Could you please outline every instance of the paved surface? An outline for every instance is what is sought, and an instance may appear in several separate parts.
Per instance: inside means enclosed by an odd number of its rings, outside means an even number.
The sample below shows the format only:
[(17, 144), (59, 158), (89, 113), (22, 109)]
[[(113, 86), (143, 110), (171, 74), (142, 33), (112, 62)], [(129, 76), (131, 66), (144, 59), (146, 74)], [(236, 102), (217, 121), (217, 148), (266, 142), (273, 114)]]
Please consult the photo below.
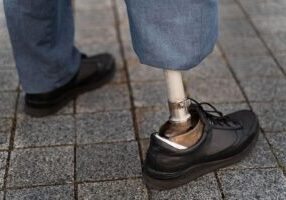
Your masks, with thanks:
[(61, 200), (78, 199), (177, 199), (276, 199), (286, 199), (286, 180), (285, 176), (286, 158), (286, 27), (286, 0), (221, 0), (221, 35), (216, 50), (200, 66), (193, 70), (185, 73), (185, 83), (190, 94), (195, 98), (212, 102), (219, 108), (226, 112), (242, 108), (250, 108), (256, 111), (260, 119), (262, 132), (257, 146), (251, 156), (239, 164), (209, 174), (187, 185), (177, 189), (161, 192), (147, 190), (141, 179), (141, 166), (148, 143), (148, 137), (167, 117), (165, 86), (161, 71), (139, 64), (131, 46), (127, 19), (123, 0), (77, 0), (75, 8), (77, 32), (76, 36), (77, 46), (89, 54), (105, 51), (111, 52), (117, 57), (118, 71), (113, 82), (97, 91), (86, 94), (78, 98), (56, 115), (41, 119), (31, 119), (22, 112), (23, 95), (19, 87), (5, 23), (1, 0), (0, 9), (0, 129), (0, 198), (13, 199), (57, 199)]

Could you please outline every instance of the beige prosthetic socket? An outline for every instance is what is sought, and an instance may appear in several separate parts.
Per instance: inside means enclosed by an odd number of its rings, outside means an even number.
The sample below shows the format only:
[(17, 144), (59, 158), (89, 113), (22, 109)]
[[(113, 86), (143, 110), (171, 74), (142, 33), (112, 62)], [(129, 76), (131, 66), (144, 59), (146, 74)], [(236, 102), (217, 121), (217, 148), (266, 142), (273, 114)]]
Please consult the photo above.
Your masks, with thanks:
[(203, 124), (199, 121), (196, 122), (196, 124), (192, 124), (191, 116), (188, 110), (190, 103), (186, 96), (181, 72), (172, 70), (165, 70), (165, 75), (167, 87), (169, 105), (170, 115), (169, 121), (168, 121), (161, 127), (159, 135), (166, 138), (170, 141), (181, 145), (185, 147), (189, 147), (195, 144), (200, 138), (202, 134), (203, 128)]

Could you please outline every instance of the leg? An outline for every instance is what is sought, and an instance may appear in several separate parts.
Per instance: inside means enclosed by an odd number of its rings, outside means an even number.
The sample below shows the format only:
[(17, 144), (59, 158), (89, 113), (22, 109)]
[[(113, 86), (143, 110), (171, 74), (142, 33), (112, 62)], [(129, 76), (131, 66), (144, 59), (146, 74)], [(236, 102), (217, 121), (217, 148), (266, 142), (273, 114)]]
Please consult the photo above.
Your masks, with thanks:
[[(126, 0), (129, 15), (134, 48), (142, 63), (167, 70), (166, 75), (170, 109), (170, 119), (161, 128), (159, 132), (151, 135), (149, 147), (143, 169), (143, 175), (145, 182), (149, 187), (162, 190), (180, 186), (205, 174), (236, 162), (245, 157), (253, 147), (258, 137), (258, 121), (256, 115), (251, 111), (244, 110), (235, 112), (225, 116), (209, 103), (200, 103), (192, 99), (187, 100), (184, 91), (180, 72), (175, 70), (191, 69), (203, 60), (212, 50), (217, 37), (218, 24), (217, 0)], [(204, 106), (209, 106), (209, 110), (205, 110)]]
[(115, 59), (109, 54), (102, 54), (88, 57), (78, 52), (74, 45), (74, 25), (71, 0), (4, 0), (5, 4), (5, 11), (7, 18), (7, 22), (15, 57), (17, 67), (22, 86), (26, 93), (25, 98), (25, 105), (24, 109), (27, 114), (36, 117), (41, 117), (55, 113), (78, 95), (100, 87), (111, 80), (115, 71)]
[(14, 54), (19, 75), (23, 89), (28, 93), (41, 93), (51, 91), (65, 84), (73, 78), (78, 70), (80, 62), (80, 54), (74, 46), (74, 25), (72, 11), (71, 0), (5, 0), (4, 1), (6, 17)]

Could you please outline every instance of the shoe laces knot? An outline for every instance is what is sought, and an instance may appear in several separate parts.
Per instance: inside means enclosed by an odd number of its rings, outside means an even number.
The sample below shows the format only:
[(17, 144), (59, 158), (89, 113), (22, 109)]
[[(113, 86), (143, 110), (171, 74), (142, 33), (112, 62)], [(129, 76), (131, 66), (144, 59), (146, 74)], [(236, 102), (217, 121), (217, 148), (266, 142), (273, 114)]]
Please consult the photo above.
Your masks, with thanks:
[[(199, 107), (199, 109), (203, 112), (210, 123), (212, 125), (216, 125), (232, 127), (233, 125), (237, 125), (240, 126), (242, 125), (238, 122), (225, 115), (214, 106), (211, 104), (207, 102), (199, 102), (191, 98), (189, 98), (192, 104), (194, 104)], [(203, 107), (207, 107), (206, 106), (212, 109), (211, 110), (207, 110)]]

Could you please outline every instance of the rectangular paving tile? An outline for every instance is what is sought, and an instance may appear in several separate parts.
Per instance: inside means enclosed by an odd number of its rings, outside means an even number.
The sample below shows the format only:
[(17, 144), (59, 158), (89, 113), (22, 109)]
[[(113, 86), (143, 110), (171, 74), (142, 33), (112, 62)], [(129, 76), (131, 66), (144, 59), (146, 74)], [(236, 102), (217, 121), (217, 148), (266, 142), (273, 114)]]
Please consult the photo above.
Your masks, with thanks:
[(241, 85), (243, 88), (247, 96), (250, 101), (273, 101), (286, 100), (286, 79), (284, 78), (264, 78), (254, 77), (252, 78), (248, 78), (250, 79), (240, 81)]
[(128, 63), (128, 68), (130, 79), (132, 82), (149, 81), (163, 81), (164, 79), (164, 75), (163, 70), (145, 65), (141, 64), (136, 60), (129, 60)]
[(18, 76), (16, 71), (14, 70), (1, 70), (1, 67), (0, 70), (0, 82), (1, 88), (0, 86), (0, 91), (15, 91), (17, 88), (19, 84)]
[(12, 119), (6, 119), (8, 118), (1, 119), (0, 117), (0, 149), (3, 150), (3, 149), (7, 150), (9, 147), (9, 143), (12, 127)]
[[(262, 168), (273, 167), (277, 167), (277, 164), (274, 156), (272, 153), (268, 144), (262, 135), (263, 134), (260, 134), (259, 139), (256, 145), (250, 154), (245, 158), (243, 160), (236, 164), (230, 166), (226, 168), (227, 169), (236, 169), (255, 168)], [(221, 169), (224, 170), (226, 170), (225, 169)]]
[(53, 116), (42, 118), (18, 117), (17, 124), (15, 136), (15, 140), (14, 140), (16, 148), (23, 147), (57, 145), (74, 144), (75, 140), (75, 122), (73, 116)]
[(285, 147), (286, 137), (286, 132), (267, 132), (266, 135), (271, 145), (273, 150), (279, 161), (282, 165), (286, 167), (286, 151)]
[(275, 56), (278, 61), (280, 65), (284, 70), (285, 73), (286, 71), (286, 53), (284, 54), (275, 54)]
[(12, 118), (14, 115), (14, 113), (16, 102), (17, 93), (15, 92), (0, 92), (0, 103), (1, 101), (0, 108), (0, 117), (8, 117)]
[(183, 74), (184, 79), (188, 81), (189, 80), (193, 79), (194, 77), (211, 78), (230, 78), (233, 76), (232, 75), (226, 64), (226, 63), (220, 54), (213, 54), (215, 53), (212, 54), (202, 61), (203, 62), (191, 70), (187, 71), (186, 70)]
[(80, 114), (76, 116), (77, 141), (78, 144), (95, 143), (105, 142), (128, 141), (135, 139), (134, 134), (133, 123), (132, 116), (130, 111), (113, 111), (109, 112), (90, 114)]
[(158, 106), (163, 106), (167, 104), (167, 97), (166, 86), (165, 82), (148, 82), (144, 83), (132, 83), (132, 89), (133, 93), (134, 103), (136, 107)]
[(263, 169), (241, 170), (236, 171), (230, 170), (222, 172), (219, 172), (219, 177), (221, 181), (223, 190), (225, 197), (225, 199), (229, 200), (240, 199), (247, 199), (251, 200), (258, 199), (281, 199), (281, 200), (286, 198), (286, 180), (281, 170), (276, 168), (272, 169)]
[(133, 177), (137, 177), (141, 175), (141, 168), (140, 164), (138, 147), (136, 142), (125, 142), (121, 143), (103, 144), (91, 145), (79, 146), (77, 150), (77, 181), (89, 181), (106, 180), (124, 178)]
[(6, 152), (2, 151), (1, 153), (0, 151), (0, 190), (4, 189), (3, 188), (4, 180), (5, 170), (7, 162), (8, 152)]
[(222, 199), (217, 182), (213, 173), (204, 176), (194, 181), (193, 181), (186, 185), (174, 189), (162, 191), (158, 191), (152, 190), (151, 193), (151, 200), (164, 199), (172, 200), (185, 199), (207, 200), (218, 200)]
[(129, 93), (127, 85), (123, 84), (119, 84), (115, 85), (107, 85), (94, 91), (81, 95), (77, 100), (77, 112), (80, 113), (85, 113), (101, 111), (116, 110), (126, 109), (130, 108), (130, 100)]
[(243, 55), (249, 56), (258, 55), (265, 55), (268, 53), (267, 50), (263, 44), (259, 39), (259, 38), (251, 36), (236, 37), (230, 36), (219, 37), (219, 43), (221, 46), (224, 52), (228, 55), (234, 55), (232, 56)]
[(273, 33), (286, 32), (286, 26), (285, 22), (286, 20), (286, 16), (267, 16), (263, 17), (258, 17), (252, 18), (252, 20), (255, 25), (261, 33), (265, 34), (266, 33)]
[(73, 186), (67, 185), (62, 185), (58, 186), (53, 186), (39, 187), (23, 189), (15, 190), (8, 190), (6, 194), (6, 200), (56, 200), (73, 200), (74, 198), (74, 193)]
[(11, 155), (10, 167), (7, 179), (8, 187), (24, 187), (38, 185), (58, 184), (71, 183), (73, 180), (73, 171), (74, 154), (73, 147), (57, 147), (53, 148), (42, 148), (24, 149), (14, 150)]
[[(234, 19), (245, 18), (244, 14), (238, 5), (232, 1), (227, 1), (231, 3), (220, 3), (220, 15), (221, 19)], [(226, 2), (225, 0), (224, 2)]]
[(146, 108), (140, 108), (136, 109), (136, 116), (137, 124), (139, 132), (139, 136), (141, 139), (144, 138), (149, 138), (152, 133), (160, 131), (159, 130), (160, 126), (161, 126), (167, 121), (168, 121), (170, 115), (169, 112), (168, 108), (165, 106), (166, 107)]
[(274, 61), (272, 57), (265, 55), (267, 56), (228, 56), (228, 59), (232, 68), (235, 73), (236, 76), (241, 80), (248, 79), (251, 77), (274, 77), (272, 78), (278, 77), (282, 77), (282, 74), (280, 70)]
[(285, 53), (286, 49), (286, 43), (285, 39), (286, 35), (286, 30), (285, 32), (277, 33), (267, 34), (263, 34), (262, 36), (270, 50), (275, 53)]
[(222, 103), (243, 102), (244, 98), (239, 88), (234, 79), (218, 78), (203, 78), (195, 77), (186, 82), (187, 91), (190, 97), (191, 97), (198, 100), (199, 101), (205, 101), (215, 103)]
[[(97, 32), (95, 30), (99, 28), (107, 27), (114, 28), (114, 20), (112, 7), (107, 7), (101, 10), (97, 9), (95, 10), (91, 9), (87, 9), (81, 10), (76, 9), (75, 14), (75, 19), (76, 31), (77, 33), (82, 31), (83, 30), (87, 31), (88, 30), (92, 31), (88, 34), (93, 37), (98, 36)], [(96, 33), (92, 36), (91, 32), (95, 32)], [(100, 34), (101, 38), (105, 35)], [(108, 38), (109, 37), (105, 38), (108, 39)], [(95, 24), (93, 25), (90, 24)]]
[(107, 9), (111, 7), (112, 5), (111, 1), (109, 0), (104, 1), (98, 0), (83, 0), (81, 1), (75, 1), (75, 6), (76, 10), (84, 10), (82, 11), (89, 10), (94, 10), (94, 11), (98, 10)]
[(15, 69), (15, 64), (14, 57), (12, 53), (12, 50), (0, 50), (1, 59), (0, 60), (0, 69)]
[(260, 124), (264, 131), (270, 131), (268, 132), (275, 131), (285, 131), (286, 129), (286, 114), (285, 116), (286, 110), (286, 102), (281, 102), (273, 101), (275, 102), (263, 103), (251, 103), (251, 105), (258, 116), (259, 118)]
[(243, 36), (256, 37), (256, 33), (252, 26), (248, 20), (244, 18), (239, 18), (241, 19), (225, 19), (221, 20), (220, 26), (221, 36), (222, 38), (226, 36), (240, 37)]
[(96, 199), (105, 200), (135, 200), (133, 199), (140, 200), (147, 200), (148, 198), (147, 190), (144, 185), (141, 179), (128, 179), (130, 180), (111, 181), (103, 182), (91, 183), (79, 184), (78, 195), (78, 199), (81, 200), (92, 200)]
[(239, 0), (243, 6), (244, 8), (251, 17), (262, 17), (281, 16), (286, 16), (285, 10), (286, 6), (284, 0), (276, 0), (272, 1), (264, 0), (265, 1), (257, 0), (248, 1), (246, 0)]

